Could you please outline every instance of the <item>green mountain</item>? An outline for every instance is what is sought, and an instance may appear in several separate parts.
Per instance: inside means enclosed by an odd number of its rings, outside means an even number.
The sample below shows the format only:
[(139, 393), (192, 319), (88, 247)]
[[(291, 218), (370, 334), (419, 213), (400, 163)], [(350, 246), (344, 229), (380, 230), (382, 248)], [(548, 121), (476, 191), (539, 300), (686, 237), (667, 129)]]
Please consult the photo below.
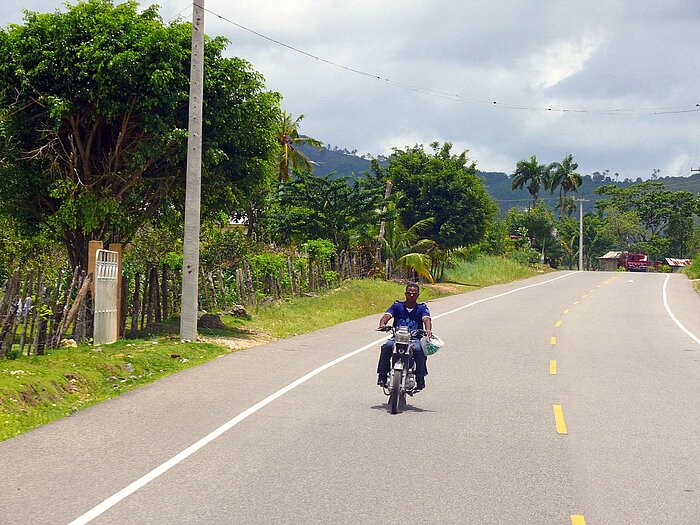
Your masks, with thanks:
[[(314, 174), (319, 175), (334, 173), (339, 177), (346, 176), (351, 178), (369, 170), (371, 158), (357, 155), (357, 150), (340, 149), (336, 146), (332, 148), (327, 146), (319, 150), (303, 145), (300, 149), (314, 164)], [(509, 175), (501, 172), (491, 172), (477, 171), (478, 175), (482, 178), (488, 191), (498, 202), (501, 214), (505, 215), (510, 208), (519, 206), (526, 207), (531, 197), (526, 190), (512, 190)], [(608, 184), (615, 184), (621, 187), (627, 187), (636, 183), (642, 182), (642, 179), (617, 181), (606, 173), (595, 172), (583, 176), (583, 183), (578, 194), (572, 195), (589, 201), (584, 203), (584, 210), (590, 210), (598, 199), (603, 198), (593, 193), (598, 187)], [(655, 179), (664, 183), (667, 188), (673, 191), (686, 190), (696, 194), (700, 192), (700, 173), (695, 173), (688, 177), (660, 177)], [(544, 190), (539, 196), (554, 207), (558, 198), (558, 194), (551, 195)], [(379, 162), (385, 162), (387, 158), (379, 155)]]

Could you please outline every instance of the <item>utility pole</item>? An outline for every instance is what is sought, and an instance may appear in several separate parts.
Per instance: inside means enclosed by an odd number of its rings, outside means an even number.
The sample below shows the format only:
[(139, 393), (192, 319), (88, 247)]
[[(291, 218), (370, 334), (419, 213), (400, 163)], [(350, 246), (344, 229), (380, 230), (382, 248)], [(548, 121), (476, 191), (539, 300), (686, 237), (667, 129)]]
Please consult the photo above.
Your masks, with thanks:
[[(380, 223), (380, 227), (376, 249), (376, 253), (375, 257), (378, 265), (380, 268), (382, 266), (381, 255), (381, 250), (383, 241), (385, 234), (385, 220), (384, 215), (387, 210), (386, 203), (382, 210), (382, 219)], [(385, 202), (387, 201), (391, 194), (393, 184), (391, 180), (387, 180), (386, 190), (385, 191), (384, 198)]]
[(580, 199), (575, 199), (579, 204), (579, 258), (578, 267), (579, 271), (583, 271), (583, 202), (588, 202), (588, 200)]
[(183, 250), (182, 295), (180, 332), (180, 340), (197, 341), (199, 250), (201, 190), (202, 128), (204, 45), (204, 0), (193, 0), (193, 9), (190, 84), (187, 165)]

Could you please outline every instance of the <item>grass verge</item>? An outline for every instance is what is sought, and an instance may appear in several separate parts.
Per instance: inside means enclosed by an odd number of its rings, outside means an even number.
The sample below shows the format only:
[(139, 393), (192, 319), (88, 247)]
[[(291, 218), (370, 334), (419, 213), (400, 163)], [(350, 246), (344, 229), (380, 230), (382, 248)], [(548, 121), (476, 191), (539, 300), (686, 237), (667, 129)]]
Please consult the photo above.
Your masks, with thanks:
[(223, 347), (206, 343), (182, 343), (175, 338), (165, 338), (153, 340), (123, 340), (113, 344), (99, 347), (86, 346), (54, 350), (43, 356), (22, 357), (17, 359), (0, 361), (0, 440), (4, 440), (34, 428), (173, 373), (204, 362), (227, 352)]
[[(221, 330), (199, 330), (204, 342), (182, 343), (178, 340), (179, 319), (171, 319), (140, 339), (122, 340), (114, 344), (99, 347), (85, 346), (55, 350), (44, 355), (0, 360), (0, 441), (10, 438), (94, 404), (181, 370), (204, 362), (231, 351), (279, 338), (305, 333), (371, 314), (381, 314), (394, 300), (403, 298), (404, 286), (400, 283), (366, 279), (345, 282), (341, 287), (318, 296), (294, 298), (254, 309), (250, 320), (244, 320), (225, 315), (221, 317), (228, 328)], [(500, 258), (480, 257), (472, 262), (465, 262), (448, 273), (449, 280), (464, 284), (447, 283), (422, 286), (420, 300), (424, 301), (494, 284), (508, 282), (534, 275), (537, 271)]]

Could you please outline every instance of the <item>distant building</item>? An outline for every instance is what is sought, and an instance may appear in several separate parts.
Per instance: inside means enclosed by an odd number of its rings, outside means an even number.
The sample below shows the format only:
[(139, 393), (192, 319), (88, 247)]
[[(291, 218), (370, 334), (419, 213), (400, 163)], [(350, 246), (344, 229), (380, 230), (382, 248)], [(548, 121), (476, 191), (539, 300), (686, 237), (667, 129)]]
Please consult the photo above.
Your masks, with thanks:
[(598, 258), (600, 265), (600, 269), (603, 271), (616, 271), (619, 266), (619, 261), (622, 256), (622, 251), (611, 251)]
[(666, 258), (665, 258), (665, 263), (670, 267), (672, 272), (678, 272), (683, 268), (691, 265), (692, 261), (691, 259)]

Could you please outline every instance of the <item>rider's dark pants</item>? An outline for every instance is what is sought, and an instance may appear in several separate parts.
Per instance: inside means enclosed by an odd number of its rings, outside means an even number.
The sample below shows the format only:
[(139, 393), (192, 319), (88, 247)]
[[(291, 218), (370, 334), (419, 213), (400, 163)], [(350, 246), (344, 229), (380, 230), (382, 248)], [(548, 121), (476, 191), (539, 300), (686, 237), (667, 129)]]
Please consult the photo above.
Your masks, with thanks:
[[(378, 374), (385, 375), (389, 373), (391, 366), (391, 357), (395, 341), (390, 339), (382, 345), (377, 371)], [(416, 376), (422, 378), (428, 374), (427, 365), (427, 359), (420, 345), (420, 341), (415, 340), (410, 343), (413, 350), (413, 355), (416, 367)]]

